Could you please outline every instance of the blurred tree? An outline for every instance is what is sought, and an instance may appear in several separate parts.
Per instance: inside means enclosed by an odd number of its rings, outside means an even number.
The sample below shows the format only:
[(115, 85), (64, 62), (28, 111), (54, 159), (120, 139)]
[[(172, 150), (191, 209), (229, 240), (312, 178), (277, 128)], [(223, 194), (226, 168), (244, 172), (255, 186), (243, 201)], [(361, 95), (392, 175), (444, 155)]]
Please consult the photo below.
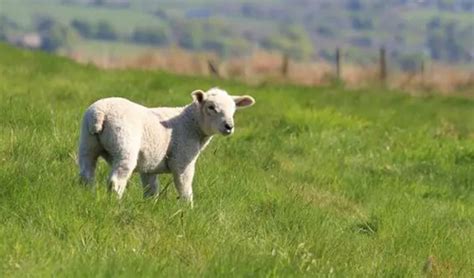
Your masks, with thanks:
[(168, 15), (166, 11), (162, 9), (158, 9), (153, 12), (153, 15), (159, 18), (165, 20), (169, 20)]
[(177, 38), (178, 44), (182, 47), (186, 49), (194, 50), (201, 49), (202, 45), (203, 36), (204, 36), (201, 24), (196, 24), (193, 22), (189, 23), (185, 23), (175, 24), (173, 29)]
[(397, 60), (401, 70), (410, 72), (414, 72), (420, 70), (422, 62), (423, 62), (423, 55), (421, 54), (399, 54), (401, 55), (397, 55), (396, 60)]
[(95, 34), (94, 35), (95, 29), (94, 31), (95, 27), (92, 24), (86, 21), (79, 19), (74, 19), (73, 21), (72, 19), (71, 25), (82, 37), (87, 38), (93, 38)]
[(370, 37), (368, 36), (357, 36), (350, 39), (350, 43), (355, 46), (363, 48), (367, 48), (372, 46), (372, 41)]
[(243, 3), (241, 7), (241, 12), (242, 16), (246, 17), (255, 18), (264, 17), (265, 15), (265, 11), (262, 7), (255, 3)]
[(444, 37), (441, 31), (435, 30), (437, 31), (432, 31), (428, 33), (426, 40), (426, 47), (429, 49), (431, 58), (437, 60), (438, 60), (443, 58), (444, 46)]
[(347, 9), (354, 11), (358, 11), (362, 9), (363, 7), (363, 5), (361, 1), (359, 0), (348, 0), (346, 5)]
[(319, 34), (324, 37), (333, 37), (335, 35), (335, 31), (333, 29), (330, 25), (320, 25), (317, 29), (318, 34)]
[[(223, 21), (216, 19), (197, 19), (192, 21), (175, 23), (173, 26), (174, 34), (177, 39), (179, 45), (184, 48), (194, 50), (206, 50), (213, 51), (221, 55), (226, 55), (232, 52), (238, 47), (232, 45), (231, 41), (237, 37), (234, 31)], [(244, 39), (235, 41), (244, 41)]]
[(264, 39), (261, 45), (266, 48), (278, 50), (283, 52), (289, 55), (293, 58), (298, 59), (305, 59), (314, 53), (312, 42), (309, 36), (302, 26), (294, 25), (284, 26), (280, 29), (280, 34), (270, 36)]
[(103, 6), (106, 2), (106, 0), (93, 0), (92, 3), (93, 4), (99, 6)]
[(432, 31), (433, 30), (441, 27), (441, 19), (439, 17), (435, 16), (436, 17), (432, 17), (432, 19), (427, 23), (427, 27), (428, 31)]
[(170, 36), (168, 30), (162, 27), (138, 27), (133, 31), (132, 38), (134, 42), (146, 44), (161, 45), (167, 44), (169, 42), (169, 38)]
[(443, 60), (451, 62), (459, 62), (470, 58), (469, 49), (469, 45), (473, 46), (472, 29), (468, 27), (464, 30), (458, 27), (458, 25), (454, 22), (442, 22), (439, 18), (435, 18), (427, 24), (427, 35), (425, 45), (429, 49), (431, 58), (438, 60)]
[(223, 56), (227, 53), (227, 46), (224, 40), (213, 38), (206, 38), (203, 42), (202, 47), (203, 49), (215, 52), (220, 55)]
[(99, 23), (97, 25), (97, 29), (95, 35), (98, 38), (105, 40), (117, 40), (119, 36), (118, 35), (118, 34), (112, 25), (106, 21), (99, 21)]
[(5, 15), (0, 15), (0, 40), (6, 40), (8, 36), (9, 33), (15, 31), (19, 29), (19, 26), (11, 19)]
[(368, 16), (354, 15), (352, 15), (351, 18), (351, 23), (353, 28), (359, 30), (368, 30), (373, 29), (373, 27), (372, 18)]
[(111, 40), (117, 40), (120, 38), (119, 34), (113, 26), (108, 22), (104, 20), (97, 22), (91, 22), (81, 19), (73, 19), (70, 25), (81, 37), (90, 39)]
[(455, 2), (454, 0), (437, 0), (437, 5), (439, 9), (444, 10), (453, 10)]
[(248, 53), (252, 50), (251, 49), (252, 44), (247, 40), (242, 38), (234, 38), (228, 42), (228, 51), (225, 55), (234, 56), (240, 56)]
[(178, 39), (178, 45), (186, 49), (191, 49), (189, 50), (197, 49), (201, 48), (202, 44), (202, 41), (200, 37), (191, 32), (187, 30), (185, 30)]
[[(457, 26), (455, 22), (449, 22), (445, 27), (445, 37), (446, 35), (445, 43), (447, 51), (447, 55), (448, 61), (453, 62), (457, 62), (463, 59), (467, 56), (468, 49), (464, 48), (461, 42), (463, 37), (463, 33)], [(471, 28), (471, 33), (467, 32), (465, 35), (472, 37), (473, 33)]]
[(321, 58), (332, 63), (336, 61), (336, 58), (335, 51), (331, 51), (327, 49), (323, 49), (319, 51), (318, 54)]
[(468, 12), (472, 12), (474, 9), (474, 1), (470, 0), (461, 0), (461, 4), (460, 4), (463, 10)]
[(41, 16), (35, 19), (35, 23), (36, 29), (41, 38), (41, 49), (52, 52), (56, 51), (61, 48), (69, 48), (74, 42), (77, 38), (77, 34), (71, 28), (56, 21), (52, 18), (48, 16)]

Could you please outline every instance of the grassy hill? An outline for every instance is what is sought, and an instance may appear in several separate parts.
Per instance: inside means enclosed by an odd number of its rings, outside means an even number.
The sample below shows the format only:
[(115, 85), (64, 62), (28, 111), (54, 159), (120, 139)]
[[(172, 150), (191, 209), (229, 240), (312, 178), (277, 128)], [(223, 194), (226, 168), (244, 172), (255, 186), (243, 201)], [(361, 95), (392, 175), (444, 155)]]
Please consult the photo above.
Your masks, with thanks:
[[(21, 51), (0, 44), (0, 275), (5, 276), (156, 276), (220, 275), (249, 276), (420, 276), (425, 272), (437, 276), (468, 277), (474, 273), (474, 191), (474, 100), (440, 97), (415, 98), (377, 88), (366, 91), (351, 91), (336, 87), (309, 88), (288, 86), (249, 87), (236, 82), (171, 75), (163, 72), (139, 71), (105, 71), (41, 53)], [(109, 96), (123, 96), (148, 106), (182, 105), (191, 101), (190, 92), (197, 88), (205, 89), (217, 85), (233, 93), (249, 93), (257, 99), (255, 106), (236, 115), (236, 135), (229, 138), (216, 137), (199, 160), (194, 185), (196, 207), (192, 210), (176, 201), (176, 192), (171, 184), (158, 201), (143, 200), (138, 177), (134, 176), (121, 203), (108, 195), (105, 188), (107, 169), (105, 163), (100, 163), (97, 190), (87, 190), (79, 185), (75, 160), (81, 114), (90, 103), (99, 98)], [(170, 183), (170, 176), (161, 176), (161, 185), (166, 188)]]

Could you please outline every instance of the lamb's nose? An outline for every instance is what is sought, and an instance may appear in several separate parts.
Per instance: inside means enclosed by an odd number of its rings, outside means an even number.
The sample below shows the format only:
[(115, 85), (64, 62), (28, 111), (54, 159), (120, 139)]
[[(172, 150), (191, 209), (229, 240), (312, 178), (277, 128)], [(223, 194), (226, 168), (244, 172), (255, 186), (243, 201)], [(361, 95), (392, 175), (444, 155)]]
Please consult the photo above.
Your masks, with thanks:
[(224, 127), (225, 127), (226, 130), (231, 131), (233, 128), (233, 126), (228, 124), (227, 122)]

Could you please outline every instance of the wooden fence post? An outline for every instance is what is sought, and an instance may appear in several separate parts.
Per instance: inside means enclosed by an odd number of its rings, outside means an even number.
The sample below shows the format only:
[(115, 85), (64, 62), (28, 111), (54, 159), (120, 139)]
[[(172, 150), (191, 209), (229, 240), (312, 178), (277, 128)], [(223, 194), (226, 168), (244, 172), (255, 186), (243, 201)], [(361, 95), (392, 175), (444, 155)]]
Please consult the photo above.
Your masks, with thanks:
[(340, 52), (340, 48), (338, 48), (340, 47), (336, 48), (336, 77), (338, 81), (341, 79), (341, 67)]
[(286, 77), (288, 73), (289, 65), (289, 58), (288, 54), (284, 54), (282, 58), (282, 63), (281, 72), (284, 77)]
[(217, 66), (215, 66), (213, 62), (210, 60), (208, 60), (208, 64), (209, 72), (213, 75), (217, 77), (220, 77), (219, 71)]
[(425, 61), (423, 60), (421, 60), (420, 69), (421, 78), (422, 82), (424, 82), (425, 70)]
[(386, 54), (385, 47), (381, 47), (380, 49), (379, 66), (380, 80), (383, 82), (385, 82), (387, 77), (386, 58)]

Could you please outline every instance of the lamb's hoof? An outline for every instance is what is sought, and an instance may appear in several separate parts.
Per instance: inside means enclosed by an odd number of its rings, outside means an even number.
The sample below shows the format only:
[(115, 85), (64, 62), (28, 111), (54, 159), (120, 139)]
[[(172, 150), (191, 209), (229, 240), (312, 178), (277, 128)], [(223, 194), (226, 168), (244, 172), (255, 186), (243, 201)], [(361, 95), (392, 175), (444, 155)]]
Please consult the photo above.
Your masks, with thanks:
[(192, 209), (194, 208), (194, 204), (192, 196), (191, 198), (182, 196), (178, 196), (177, 199), (182, 202), (190, 206), (191, 210)]
[(147, 200), (155, 200), (159, 198), (160, 196), (160, 194), (156, 193), (151, 194), (147, 193), (144, 193), (143, 198)]
[(84, 186), (87, 187), (92, 187), (94, 184), (94, 178), (86, 176), (80, 175), (79, 178), (79, 183)]

